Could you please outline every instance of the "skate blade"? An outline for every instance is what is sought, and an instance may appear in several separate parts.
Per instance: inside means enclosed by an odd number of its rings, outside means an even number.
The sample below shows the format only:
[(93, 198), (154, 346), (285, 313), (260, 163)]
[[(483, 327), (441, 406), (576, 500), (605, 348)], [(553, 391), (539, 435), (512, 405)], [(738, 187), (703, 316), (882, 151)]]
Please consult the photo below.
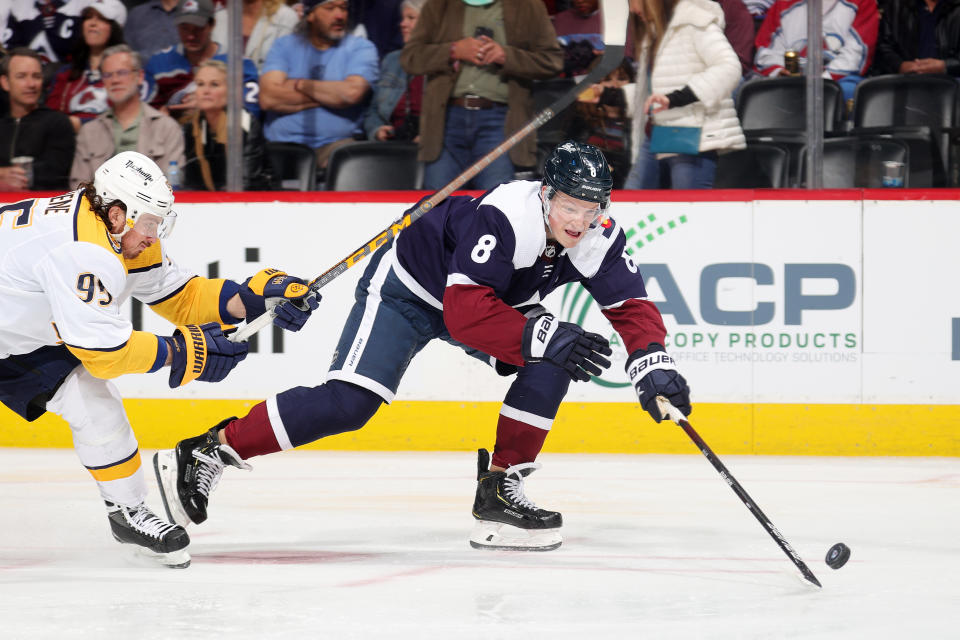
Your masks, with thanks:
[(558, 548), (562, 543), (560, 528), (529, 530), (502, 523), (481, 520), (476, 522), (469, 541), (471, 546), (476, 549), (526, 551), (549, 551)]
[(186, 528), (192, 522), (180, 503), (177, 490), (177, 473), (176, 450), (163, 450), (155, 453), (153, 457), (153, 464), (159, 491), (168, 520)]
[(183, 549), (168, 553), (158, 553), (144, 547), (130, 544), (123, 544), (123, 552), (128, 561), (137, 566), (144, 567), (162, 567), (174, 569), (184, 569), (190, 566), (191, 562), (191, 557), (185, 548)]

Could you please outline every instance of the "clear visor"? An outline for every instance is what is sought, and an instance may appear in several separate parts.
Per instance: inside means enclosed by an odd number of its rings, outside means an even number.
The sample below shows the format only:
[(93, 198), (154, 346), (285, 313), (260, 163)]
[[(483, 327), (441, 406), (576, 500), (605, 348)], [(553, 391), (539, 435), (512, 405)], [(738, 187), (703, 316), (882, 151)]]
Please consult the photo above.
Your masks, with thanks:
[(599, 203), (593, 203), (572, 198), (558, 191), (550, 201), (550, 213), (555, 215), (565, 224), (574, 222), (578, 220), (585, 226), (592, 228), (599, 224), (603, 211)]
[(163, 216), (147, 213), (142, 213), (138, 215), (133, 225), (133, 230), (140, 234), (149, 238), (164, 239), (170, 237), (176, 222), (177, 216), (175, 212), (171, 211)]

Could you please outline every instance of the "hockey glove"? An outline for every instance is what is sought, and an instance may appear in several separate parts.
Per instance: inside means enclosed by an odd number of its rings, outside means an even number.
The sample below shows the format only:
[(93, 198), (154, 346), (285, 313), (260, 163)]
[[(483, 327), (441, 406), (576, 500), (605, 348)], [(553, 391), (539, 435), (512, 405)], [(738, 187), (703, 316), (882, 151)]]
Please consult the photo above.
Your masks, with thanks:
[(170, 388), (176, 388), (194, 380), (217, 382), (223, 380), (236, 365), (246, 357), (249, 347), (247, 342), (233, 342), (226, 337), (234, 328), (225, 334), (220, 324), (215, 322), (201, 325), (188, 325), (177, 327), (172, 336), (166, 339), (171, 355), (171, 368), (169, 382)]
[(607, 340), (598, 334), (585, 332), (578, 324), (559, 321), (552, 315), (546, 314), (527, 321), (524, 329), (522, 343), (522, 354), (525, 361), (531, 363), (547, 360), (564, 369), (573, 380), (589, 381), (591, 375), (598, 375), (612, 363), (604, 356), (612, 353)]
[(657, 396), (661, 395), (668, 399), (670, 403), (685, 415), (689, 415), (692, 411), (689, 396), (689, 388), (685, 379), (676, 369), (674, 360), (665, 352), (664, 347), (656, 343), (651, 343), (646, 350), (639, 349), (630, 354), (627, 360), (626, 371), (636, 391), (640, 403), (658, 424), (663, 419), (656, 401)]
[(239, 293), (249, 321), (276, 307), (277, 314), (273, 321), (275, 325), (290, 331), (299, 331), (309, 318), (311, 313), (319, 306), (320, 294), (309, 289), (305, 281), (275, 269), (268, 268), (262, 270), (244, 282), (241, 286)]

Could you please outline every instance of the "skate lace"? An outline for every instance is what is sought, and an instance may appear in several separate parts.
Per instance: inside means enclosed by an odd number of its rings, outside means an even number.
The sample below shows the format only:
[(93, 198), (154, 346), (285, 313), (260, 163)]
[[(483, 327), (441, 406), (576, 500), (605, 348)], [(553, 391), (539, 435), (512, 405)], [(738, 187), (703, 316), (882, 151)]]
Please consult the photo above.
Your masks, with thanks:
[(539, 509), (535, 503), (524, 495), (524, 476), (521, 472), (527, 469), (534, 471), (542, 467), (539, 463), (530, 462), (511, 466), (505, 470), (506, 476), (504, 483), (504, 489), (507, 496), (519, 506), (533, 510)]
[(198, 467), (196, 475), (196, 487), (199, 493), (206, 497), (216, 488), (223, 473), (224, 465), (223, 461), (213, 455), (208, 455), (198, 450), (193, 450), (192, 455), (201, 463)]
[(159, 539), (168, 531), (176, 526), (159, 518), (142, 502), (137, 508), (123, 508), (124, 517), (133, 528), (144, 535)]

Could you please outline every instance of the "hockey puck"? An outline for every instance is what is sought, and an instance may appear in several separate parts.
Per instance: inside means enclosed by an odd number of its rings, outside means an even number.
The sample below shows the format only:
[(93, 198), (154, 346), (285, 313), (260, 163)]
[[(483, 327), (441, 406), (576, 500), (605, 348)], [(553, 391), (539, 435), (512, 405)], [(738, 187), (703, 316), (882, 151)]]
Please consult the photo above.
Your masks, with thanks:
[(844, 566), (849, 559), (851, 554), (850, 547), (841, 542), (832, 546), (828, 551), (825, 558), (825, 563), (830, 567), (835, 570), (839, 569)]

